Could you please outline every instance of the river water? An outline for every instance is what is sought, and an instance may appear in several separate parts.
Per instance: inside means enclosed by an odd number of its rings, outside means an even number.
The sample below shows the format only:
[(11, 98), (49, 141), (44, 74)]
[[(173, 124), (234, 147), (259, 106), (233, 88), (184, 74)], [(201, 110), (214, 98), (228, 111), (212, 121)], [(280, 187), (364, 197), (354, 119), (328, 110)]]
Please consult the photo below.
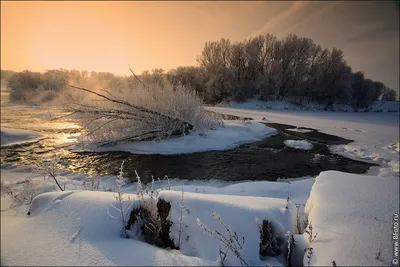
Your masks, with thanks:
[[(51, 119), (64, 115), (62, 111), (56, 107), (13, 105), (4, 100), (2, 94), (1, 113), (1, 127), (35, 130), (46, 136), (37, 143), (1, 148), (1, 164), (7, 163), (27, 165), (37, 165), (45, 158), (60, 157), (64, 162), (57, 167), (63, 169), (84, 173), (90, 176), (118, 174), (121, 162), (125, 161), (124, 168), (125, 176), (135, 178), (134, 169), (141, 175), (143, 182), (149, 182), (152, 176), (161, 178), (167, 175), (171, 178), (194, 179), (217, 179), (234, 181), (243, 180), (268, 180), (272, 181), (278, 178), (289, 178), (309, 175), (314, 176), (325, 170), (337, 170), (352, 173), (365, 173), (373, 164), (353, 160), (330, 153), (328, 146), (332, 144), (346, 144), (352, 141), (334, 136), (320, 133), (314, 130), (307, 133), (299, 133), (286, 130), (294, 126), (270, 123), (266, 125), (278, 129), (278, 134), (253, 143), (245, 144), (233, 149), (221, 151), (210, 151), (177, 155), (153, 155), (133, 154), (126, 152), (81, 152), (71, 151), (62, 144), (80, 133), (81, 129), (72, 118)], [(312, 142), (315, 147), (308, 151), (289, 148), (284, 145), (284, 141), (289, 139), (306, 139)], [(239, 119), (230, 115), (229, 119)]]

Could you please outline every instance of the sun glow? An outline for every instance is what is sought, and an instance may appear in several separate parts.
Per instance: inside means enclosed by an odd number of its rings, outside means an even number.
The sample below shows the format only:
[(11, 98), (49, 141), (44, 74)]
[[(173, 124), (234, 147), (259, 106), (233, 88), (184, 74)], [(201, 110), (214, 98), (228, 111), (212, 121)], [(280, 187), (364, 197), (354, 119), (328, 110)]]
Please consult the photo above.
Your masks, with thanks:
[(259, 34), (270, 33), (282, 38), (291, 32), (303, 37), (309, 37), (322, 46), (328, 48), (337, 47), (343, 50), (346, 59), (354, 70), (360, 70), (373, 79), (381, 81), (398, 91), (399, 53), (398, 10), (394, 4), (387, 1), (376, 3), (367, 1), (360, 4), (343, 1), (332, 2), (250, 1), (216, 2), (187, 1), (53, 1), (1, 1), (1, 68), (17, 71), (28, 69), (34, 71), (59, 68), (109, 72), (129, 75), (129, 64), (136, 73), (157, 68), (167, 70), (181, 66), (197, 66), (196, 58), (204, 47), (205, 42), (228, 38), (234, 43)]

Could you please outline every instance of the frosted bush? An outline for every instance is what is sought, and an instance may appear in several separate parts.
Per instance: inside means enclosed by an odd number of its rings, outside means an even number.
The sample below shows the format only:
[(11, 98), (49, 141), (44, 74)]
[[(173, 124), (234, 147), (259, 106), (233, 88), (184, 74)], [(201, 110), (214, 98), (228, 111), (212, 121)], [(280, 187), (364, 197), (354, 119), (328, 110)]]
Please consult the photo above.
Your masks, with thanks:
[(101, 90), (86, 93), (81, 90), (73, 90), (79, 92), (70, 92), (63, 97), (66, 109), (71, 112), (80, 114), (77, 118), (80, 124), (87, 129), (87, 134), (80, 140), (98, 143), (107, 143), (145, 140), (164, 139), (174, 135), (184, 135), (192, 131), (201, 131), (215, 128), (221, 125), (221, 121), (214, 118), (209, 117), (204, 109), (202, 100), (193, 90), (181, 85), (173, 85), (166, 81), (152, 81), (145, 85), (126, 80), (111, 91)]

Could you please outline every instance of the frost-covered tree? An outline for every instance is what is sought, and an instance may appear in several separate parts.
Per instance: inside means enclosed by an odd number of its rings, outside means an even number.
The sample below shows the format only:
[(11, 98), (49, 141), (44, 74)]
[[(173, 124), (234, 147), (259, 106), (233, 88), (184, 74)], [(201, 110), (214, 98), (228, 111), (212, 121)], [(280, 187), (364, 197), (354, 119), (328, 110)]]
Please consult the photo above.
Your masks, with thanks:
[(93, 142), (102, 146), (125, 142), (164, 139), (173, 136), (185, 135), (194, 130), (201, 130), (213, 128), (219, 125), (219, 121), (209, 118), (204, 109), (202, 101), (194, 91), (182, 85), (175, 86), (165, 80), (161, 83), (154, 81), (144, 84), (135, 76), (138, 82), (134, 83), (127, 79), (122, 88), (116, 88), (112, 91), (104, 90), (94, 90), (70, 85), (76, 92), (66, 93), (63, 100), (64, 108), (72, 114), (77, 113), (83, 115), (78, 117), (79, 122), (87, 131), (84, 141)]
[(210, 80), (206, 84), (205, 97), (208, 102), (215, 103), (221, 102), (222, 100), (227, 99), (231, 96), (234, 86), (234, 78), (232, 73), (229, 69), (225, 68), (220, 68), (215, 74), (211, 75)]
[[(303, 104), (303, 99), (308, 99), (308, 104), (312, 101), (330, 106), (336, 103), (343, 103), (352, 104), (359, 101), (352, 98), (360, 96), (353, 87), (353, 81), (351, 68), (344, 59), (343, 51), (334, 47), (332, 50), (324, 49), (308, 38), (299, 37), (294, 34), (290, 34), (284, 38), (278, 40), (273, 34), (264, 34), (243, 41), (233, 43), (226, 39), (212, 42), (207, 42), (198, 60), (200, 68), (204, 70), (204, 86), (217, 84), (221, 86), (211, 86), (203, 96), (206, 102), (214, 103), (226, 100), (237, 100), (241, 101), (247, 98), (256, 97), (263, 100), (271, 100), (275, 99), (282, 100), (287, 96), (293, 96), (297, 97), (296, 103)], [(384, 94), (384, 84), (375, 81), (373, 87), (369, 82), (365, 82), (367, 89), (361, 91), (366, 101), (360, 101), (367, 104)], [(393, 93), (387, 94), (393, 100)]]
[(362, 72), (358, 72), (353, 75), (353, 82), (352, 87), (353, 91), (352, 102), (353, 107), (357, 110), (357, 109), (366, 107), (374, 101), (378, 99), (380, 93), (381, 85), (373, 82), (372, 80), (364, 78), (364, 74)]
[(16, 73), (11, 76), (8, 82), (8, 88), (10, 88), (11, 89), (10, 98), (11, 101), (22, 101), (26, 100), (26, 96), (30, 93), (32, 93), (37, 89), (40, 84), (40, 73), (28, 71), (27, 70), (25, 71)]
[(395, 90), (385, 87), (383, 90), (382, 96), (382, 100), (385, 101), (394, 101), (396, 100), (396, 96), (397, 94)]

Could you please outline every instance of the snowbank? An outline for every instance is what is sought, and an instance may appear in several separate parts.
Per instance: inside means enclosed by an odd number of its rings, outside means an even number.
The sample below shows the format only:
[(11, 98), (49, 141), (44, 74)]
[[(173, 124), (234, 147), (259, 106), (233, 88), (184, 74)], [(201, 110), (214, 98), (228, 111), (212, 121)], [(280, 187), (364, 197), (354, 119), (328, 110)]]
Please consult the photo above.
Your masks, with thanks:
[[(36, 197), (30, 208), (30, 215), (26, 216), (29, 206), (9, 208), (11, 204), (9, 197), (2, 197), (1, 206), (2, 210), (1, 223), (1, 243), (2, 265), (140, 265), (144, 266), (157, 265), (219, 265), (219, 243), (205, 233), (196, 223), (197, 217), (210, 228), (223, 230), (212, 216), (212, 211), (218, 212), (224, 222), (232, 227), (240, 236), (245, 236), (245, 246), (242, 254), (250, 265), (262, 265), (285, 266), (284, 256), (270, 257), (262, 261), (258, 256), (260, 237), (259, 230), (254, 218), (270, 220), (279, 237), (284, 238), (285, 231), (293, 231), (292, 227), (296, 211), (293, 204), (305, 204), (315, 179), (310, 177), (303, 177), (296, 179), (288, 179), (281, 182), (253, 181), (236, 183), (223, 181), (185, 181), (184, 190), (184, 202), (189, 212), (184, 214), (184, 235), (180, 251), (158, 248), (137, 240), (120, 238), (120, 226), (118, 211), (111, 207), (116, 204), (112, 193), (84, 191), (82, 183), (83, 175), (66, 172), (62, 172), (58, 177), (59, 182), (66, 185), (67, 191), (60, 193), (51, 179), (43, 180), (43, 176), (28, 167), (6, 168), (2, 164), (1, 179), (7, 183), (18, 183), (30, 177), (36, 184), (43, 183), (39, 187), (40, 191), (57, 190), (57, 192), (44, 193)], [(169, 182), (165, 181), (161, 184), (155, 183), (156, 188), (171, 186), (171, 190), (160, 191), (160, 196), (172, 203), (169, 219), (174, 223), (170, 235), (176, 240), (180, 214), (179, 209), (181, 197), (182, 181), (173, 179)], [(138, 206), (136, 194), (137, 184), (129, 184), (123, 188), (126, 200), (129, 196)], [(100, 187), (111, 188), (116, 177), (100, 177)], [(235, 257), (229, 256), (226, 264), (237, 264)], [(289, 209), (285, 208), (288, 194), (290, 198)]]
[(306, 150), (310, 150), (314, 147), (313, 146), (309, 141), (305, 140), (285, 140), (284, 143), (287, 146), (296, 149)]
[[(191, 257), (183, 255), (177, 251), (161, 249), (136, 240), (121, 238), (120, 233), (121, 227), (118, 212), (110, 206), (116, 203), (113, 194), (106, 192), (73, 191), (55, 192), (42, 194), (33, 200), (31, 211), (31, 215), (23, 217), (9, 216), (2, 218), (1, 229), (1, 246), (2, 264), (7, 265), (49, 265), (53, 266), (60, 265), (64, 266), (75, 265), (101, 265), (105, 266), (116, 265), (139, 265), (143, 266), (166, 265), (172, 266), (185, 265), (210, 265), (210, 263), (197, 257)], [(136, 195), (130, 195), (130, 199), (135, 199)]]
[[(300, 178), (286, 179), (281, 182), (259, 181), (253, 181), (230, 184), (222, 186), (218, 186), (214, 184), (210, 185), (202, 185), (205, 181), (185, 181), (185, 185), (183, 187), (185, 192), (190, 192), (206, 194), (219, 194), (224, 195), (247, 196), (265, 197), (274, 198), (287, 199), (289, 192), (291, 203), (305, 205), (310, 193), (313, 184), (315, 180), (313, 177), (306, 176)], [(182, 185), (172, 186), (170, 190), (181, 191)], [(190, 185), (189, 182), (194, 183), (194, 185)], [(208, 180), (207, 183), (211, 183)]]
[[(331, 147), (332, 152), (337, 153), (343, 156), (360, 160), (367, 160), (366, 157), (371, 157), (375, 163), (381, 164), (381, 168), (370, 174), (382, 176), (399, 176), (398, 168), (399, 164), (399, 153), (397, 153), (395, 144), (399, 143), (399, 114), (392, 112), (385, 113), (381, 112), (360, 112), (356, 113), (352, 112), (308, 111), (300, 110), (296, 111), (292, 110), (280, 110), (248, 109), (213, 107), (207, 107), (207, 109), (216, 112), (244, 117), (249, 117), (258, 120), (265, 118), (265, 121), (270, 122), (279, 123), (314, 129), (324, 133), (339, 136), (351, 140), (355, 140), (351, 144)], [(397, 106), (400, 103), (396, 102)]]
[[(307, 101), (304, 101), (303, 106), (296, 105), (291, 103), (296, 101), (298, 99), (291, 97), (287, 97), (285, 101), (263, 101), (255, 99), (250, 99), (244, 102), (240, 103), (232, 101), (230, 102), (223, 102), (215, 106), (218, 107), (227, 107), (249, 109), (261, 109), (284, 110), (303, 110), (324, 111), (327, 107), (323, 104), (313, 103), (307, 104)], [(367, 108), (360, 108), (358, 112), (399, 112), (399, 108), (400, 106), (398, 101), (376, 101)], [(329, 110), (333, 111), (337, 111), (354, 112), (354, 108), (350, 105), (338, 104), (334, 104)]]
[[(358, 266), (371, 265), (390, 266), (393, 258), (393, 241), (392, 237), (394, 220), (393, 215), (399, 211), (399, 179), (350, 174), (334, 171), (321, 172), (312, 188), (311, 194), (306, 206), (306, 212), (315, 232), (319, 232), (316, 240), (310, 244), (314, 253), (311, 260), (311, 265), (320, 266), (331, 266), (334, 260), (338, 266)], [(380, 251), (380, 259), (376, 259), (377, 252)], [(307, 258), (304, 256), (304, 265), (307, 266)]]
[[(120, 238), (121, 225), (119, 219), (119, 214), (111, 205), (116, 205), (113, 193), (107, 192), (74, 191), (44, 193), (35, 198), (29, 210), (31, 215), (20, 216), (7, 212), (2, 214), (1, 233), (1, 244), (2, 264), (19, 265), (131, 265), (153, 266), (166, 265), (172, 266), (183, 265), (219, 265), (219, 243), (213, 237), (206, 235), (196, 222), (197, 217), (211, 229), (217, 229), (224, 232), (222, 227), (212, 216), (212, 211), (219, 212), (224, 223), (228, 224), (240, 237), (245, 236), (245, 244), (243, 248), (242, 255), (249, 265), (260, 265), (264, 266), (268, 263), (277, 266), (284, 266), (284, 253), (276, 258), (270, 257), (264, 261), (260, 260), (259, 253), (260, 234), (254, 216), (261, 220), (268, 219), (271, 223), (277, 236), (284, 238), (285, 231), (292, 231), (292, 213), (295, 209), (293, 204), (289, 203), (289, 209), (285, 208), (287, 200), (283, 199), (189, 193), (185, 193), (184, 202), (189, 211), (184, 217), (183, 221), (185, 225), (181, 245), (181, 250), (162, 249), (134, 239)], [(159, 196), (172, 203), (169, 219), (173, 222), (170, 234), (176, 241), (180, 219), (179, 205), (182, 193), (174, 191), (162, 191)], [(237, 264), (235, 256), (231, 255), (227, 257), (226, 264)], [(134, 206), (138, 206), (137, 195), (125, 195), (126, 200), (129, 196), (134, 202)]]
[[(168, 140), (156, 141), (147, 141), (119, 144), (114, 146), (98, 147), (91, 145), (82, 147), (85, 149), (97, 151), (125, 151), (137, 154), (180, 154), (198, 152), (212, 150), (223, 150), (233, 148), (243, 143), (257, 141), (265, 137), (276, 133), (276, 130), (268, 127), (263, 124), (256, 122), (230, 121), (224, 121), (224, 127), (221, 127), (215, 130), (209, 130), (203, 133), (195, 133), (182, 137), (172, 138)], [(75, 148), (79, 148), (78, 144)]]
[(36, 141), (40, 139), (41, 135), (34, 131), (15, 129), (1, 128), (0, 132), (1, 138), (1, 145), (2, 147), (14, 145), (21, 144), (28, 142), (32, 142)]
[[(268, 263), (274, 266), (281, 265), (285, 265), (285, 258), (284, 253), (275, 259), (271, 257), (264, 261), (260, 259), (259, 251), (260, 237), (259, 227), (255, 221), (255, 217), (261, 221), (266, 218), (271, 223), (276, 235), (285, 241), (285, 234), (289, 231), (293, 232), (292, 221), (292, 213), (295, 209), (294, 205), (290, 203), (288, 211), (285, 207), (287, 203), (285, 199), (258, 197), (235, 196), (206, 194), (184, 193), (184, 204), (188, 209), (188, 213), (184, 213), (183, 223), (188, 226), (183, 228), (183, 237), (181, 237), (181, 253), (188, 255), (197, 255), (205, 260), (219, 262), (219, 254), (220, 242), (213, 237), (205, 233), (198, 225), (196, 221), (198, 217), (210, 230), (217, 230), (221, 233), (225, 233), (225, 228), (213, 218), (212, 213), (214, 211), (218, 213), (225, 224), (231, 226), (231, 230), (237, 232), (239, 238), (244, 237), (245, 241), (242, 252), (242, 256), (246, 261), (249, 266), (264, 266)], [(167, 191), (162, 191), (159, 196), (173, 204), (169, 218), (173, 223), (174, 226), (171, 231), (172, 238), (177, 241), (179, 234), (179, 224), (181, 215), (179, 206), (181, 199), (181, 192)], [(225, 264), (237, 266), (241, 265), (234, 255), (230, 253)], [(189, 235), (189, 239), (184, 238)]]

